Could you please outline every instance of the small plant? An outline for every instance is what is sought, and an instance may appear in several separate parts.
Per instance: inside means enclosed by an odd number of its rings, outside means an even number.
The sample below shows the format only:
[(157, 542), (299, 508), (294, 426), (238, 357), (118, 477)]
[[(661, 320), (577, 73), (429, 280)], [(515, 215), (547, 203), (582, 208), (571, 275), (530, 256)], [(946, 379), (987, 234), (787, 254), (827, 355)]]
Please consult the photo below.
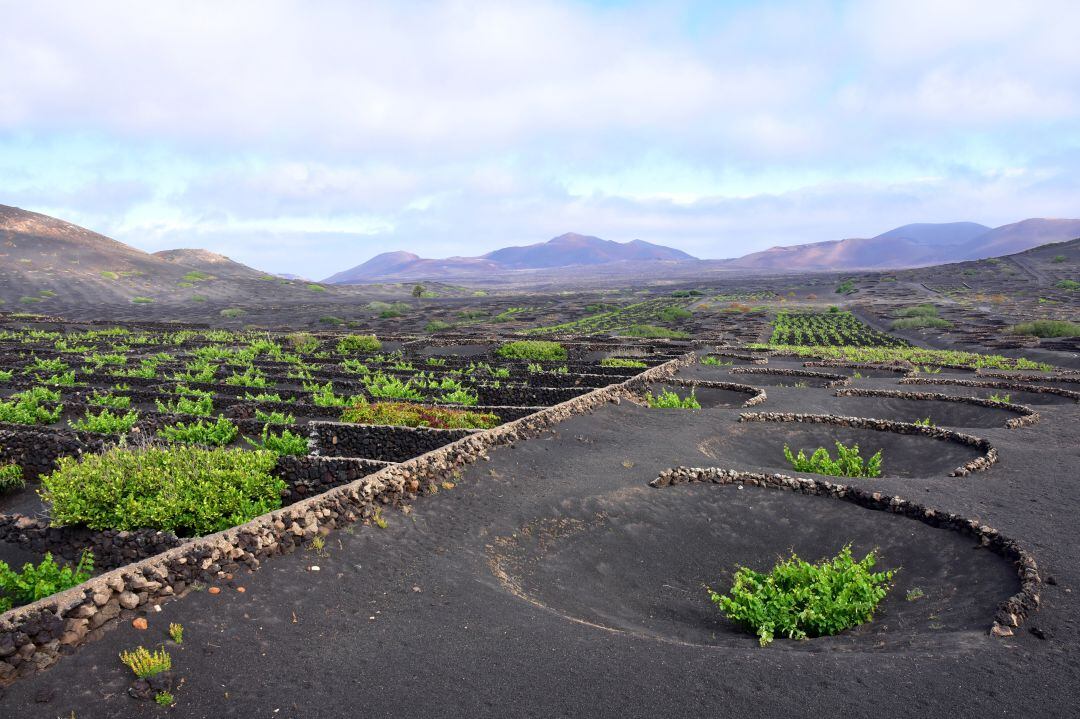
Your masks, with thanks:
[(928, 427), (932, 427), (936, 426), (934, 422), (928, 417), (924, 417), (926, 418), (913, 420), (915, 421), (912, 423), (918, 426)]
[(915, 601), (925, 596), (924, 591), (920, 588), (916, 587), (909, 590), (908, 591), (905, 596), (906, 600), (910, 602)]
[(140, 645), (135, 650), (121, 652), (120, 659), (139, 679), (144, 679), (158, 675), (171, 669), (171, 657), (163, 647), (153, 653)]
[(479, 400), (477, 395), (473, 392), (465, 388), (458, 388), (439, 395), (439, 401), (451, 404), (458, 404), (468, 406), (474, 406), (478, 404)]
[(881, 477), (882, 451), (880, 450), (864, 462), (859, 452), (857, 443), (850, 448), (836, 441), (837, 459), (833, 460), (826, 448), (817, 448), (809, 458), (801, 448), (797, 456), (793, 455), (789, 447), (784, 445), (784, 456), (796, 471), (809, 472), (830, 476), (855, 477)]
[(1074, 337), (1080, 336), (1080, 323), (1061, 320), (1035, 320), (1035, 321), (1018, 324), (1010, 329), (1014, 334), (1035, 336), (1041, 338)]
[(153, 299), (148, 297), (142, 296), (134, 296), (131, 301), (136, 304), (147, 304), (155, 302)]
[(172, 706), (175, 702), (174, 695), (168, 691), (160, 691), (155, 694), (154, 699), (155, 703), (161, 706), (168, 707)]
[(834, 635), (872, 619), (874, 611), (888, 592), (896, 570), (873, 572), (876, 561), (876, 553), (870, 552), (861, 561), (854, 561), (849, 544), (833, 559), (811, 564), (799, 558), (793, 553), (789, 559), (778, 562), (769, 574), (759, 573), (747, 567), (739, 567), (735, 574), (734, 583), (726, 596), (709, 589), (710, 600), (729, 618), (745, 625), (757, 635), (761, 646), (767, 646), (777, 635), (799, 640), (814, 637)]
[(13, 606), (30, 603), (77, 585), (88, 580), (93, 572), (93, 554), (89, 551), (84, 551), (75, 567), (58, 565), (49, 552), (37, 566), (27, 562), (20, 573), (12, 570), (7, 563), (0, 561), (0, 612), (6, 611)]
[(847, 279), (840, 283), (835, 289), (835, 293), (845, 295), (855, 292), (856, 288), (853, 280)]
[(618, 333), (626, 336), (633, 337), (659, 339), (689, 339), (690, 335), (686, 332), (647, 324), (634, 324)]
[(388, 522), (383, 516), (382, 511), (382, 507), (377, 506), (374, 511), (372, 519), (376, 526), (377, 526), (381, 529), (386, 529), (388, 526)]
[(609, 357), (601, 359), (600, 366), (604, 367), (621, 368), (647, 368), (648, 366), (645, 362), (630, 359), (613, 357)]
[(219, 314), (220, 316), (227, 319), (234, 319), (246, 315), (246, 311), (241, 308), (228, 308), (220, 310)]
[(365, 424), (439, 428), (444, 429), (475, 428), (486, 429), (499, 425), (499, 419), (497, 415), (450, 408), (428, 406), (409, 403), (383, 402), (362, 402), (345, 410), (342, 415), (342, 421)]
[(1056, 264), (1063, 263), (1067, 260), (1065, 255), (1057, 255), (1052, 258), (1051, 262)]
[(337, 345), (337, 351), (342, 354), (357, 352), (364, 353), (369, 353), (376, 352), (381, 349), (382, 345), (375, 335), (349, 335), (340, 339)]
[(0, 422), (6, 422), (30, 425), (48, 425), (59, 421), (64, 406), (58, 404), (51, 409), (41, 405), (59, 402), (60, 393), (45, 387), (37, 386), (23, 392), (11, 395), (7, 401), (0, 401)]
[(1080, 282), (1074, 280), (1068, 279), (1064, 279), (1058, 282), (1057, 282), (1055, 286), (1060, 289), (1072, 291), (1080, 290)]
[(175, 644), (183, 644), (183, 637), (184, 629), (182, 625), (178, 623), (170, 623), (168, 632), (170, 637)]
[(447, 322), (440, 320), (432, 320), (427, 323), (424, 328), (424, 332), (431, 333), (453, 328), (453, 325)]
[(508, 359), (525, 359), (541, 361), (558, 361), (567, 359), (567, 350), (561, 345), (555, 342), (539, 340), (522, 340), (507, 343), (499, 347), (495, 352), (499, 356)]
[(279, 456), (303, 456), (308, 454), (308, 447), (307, 440), (304, 436), (296, 434), (288, 430), (284, 430), (279, 434), (270, 433), (268, 426), (264, 426), (259, 441), (255, 441), (245, 437), (245, 441), (252, 446), (272, 452)]
[[(275, 424), (290, 425), (295, 423), (295, 417), (291, 414), (285, 413), (278, 411), (265, 412), (256, 408), (255, 415), (255, 420), (270, 424)], [(280, 401), (280, 397), (279, 399), (274, 401)]]
[(155, 404), (159, 412), (170, 413), (191, 414), (201, 416), (210, 416), (213, 412), (213, 396), (201, 395), (194, 399), (183, 396), (171, 401), (163, 401), (159, 399), (155, 399)]
[(25, 487), (25, 481), (21, 467), (15, 464), (9, 464), (5, 465), (0, 465), (0, 493), (11, 491)]
[(708, 366), (730, 366), (734, 363), (730, 361), (723, 361), (720, 357), (708, 355), (700, 359), (700, 364)]
[(1007, 393), (1003, 394), (993, 393), (989, 398), (990, 401), (1000, 403), (1006, 404), (1011, 403), (1011, 394)]
[(236, 425), (225, 417), (219, 416), (215, 422), (211, 423), (201, 419), (196, 422), (190, 423), (179, 422), (174, 425), (162, 427), (158, 432), (160, 436), (171, 442), (176, 442), (188, 444), (200, 444), (220, 447), (228, 444), (234, 440), (238, 432)]
[(373, 397), (389, 399), (399, 399), (420, 400), (424, 397), (419, 391), (415, 389), (410, 381), (403, 381), (398, 377), (377, 372), (364, 378), (364, 386)]
[(686, 397), (681, 397), (675, 392), (671, 390), (664, 390), (658, 395), (654, 395), (650, 392), (646, 397), (647, 404), (651, 408), (692, 409), (699, 409), (702, 407), (696, 398), (694, 390)]
[(88, 409), (82, 419), (68, 422), (73, 429), (104, 434), (125, 434), (129, 432), (139, 419), (139, 414), (136, 410), (132, 410), (122, 415), (113, 413), (105, 407), (96, 416)]
[(116, 395), (106, 392), (104, 393), (96, 391), (85, 401), (90, 404), (117, 410), (124, 410), (130, 407), (131, 398), (124, 395)]

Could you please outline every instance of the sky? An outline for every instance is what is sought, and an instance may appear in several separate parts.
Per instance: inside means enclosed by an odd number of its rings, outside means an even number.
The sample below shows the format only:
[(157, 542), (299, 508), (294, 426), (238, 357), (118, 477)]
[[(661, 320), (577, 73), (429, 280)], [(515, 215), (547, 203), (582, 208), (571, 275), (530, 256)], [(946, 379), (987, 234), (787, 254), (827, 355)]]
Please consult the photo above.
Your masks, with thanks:
[(992, 227), (1030, 217), (1080, 217), (1080, 4), (1074, 0), (862, 0), (858, 2), (516, 1), (156, 0), (152, 2), (0, 0), (0, 202), (64, 218), (148, 251), (181, 247), (206, 247), (263, 270), (321, 278), (385, 251), (404, 249), (429, 257), (478, 254), (505, 246), (538, 242), (569, 231), (622, 241), (640, 238), (709, 258), (731, 257), (777, 245), (870, 236), (909, 222), (977, 221)]

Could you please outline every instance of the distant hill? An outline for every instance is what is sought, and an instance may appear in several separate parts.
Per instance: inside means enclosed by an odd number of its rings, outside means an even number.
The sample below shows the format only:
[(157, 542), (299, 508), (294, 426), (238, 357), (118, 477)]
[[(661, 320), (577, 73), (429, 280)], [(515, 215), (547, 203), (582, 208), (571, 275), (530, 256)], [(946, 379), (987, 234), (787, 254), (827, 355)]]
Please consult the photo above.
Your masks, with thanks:
[(234, 261), (227, 257), (204, 249), (176, 249), (154, 252), (153, 256), (186, 268), (193, 268), (217, 277), (237, 279), (244, 278), (260, 278), (268, 276), (264, 273)]
[(412, 253), (401, 251), (382, 253), (362, 264), (327, 278), (325, 282), (332, 284), (345, 284), (378, 281), (398, 281), (412, 279), (434, 279), (519, 270), (547, 270), (565, 267), (584, 267), (624, 262), (631, 263), (666, 261), (695, 261), (694, 257), (679, 250), (638, 240), (623, 243), (572, 233), (566, 233), (548, 241), (531, 245), (503, 248), (479, 257), (454, 257), (443, 259), (426, 259)]
[(863, 269), (889, 269), (922, 266), (976, 259), (1015, 253), (1043, 244), (1080, 237), (1080, 220), (1030, 219), (993, 229), (977, 223), (965, 222), (932, 224), (928, 223), (906, 225), (870, 238), (855, 238), (787, 246), (780, 246), (727, 261), (732, 268), (760, 270), (797, 271)]

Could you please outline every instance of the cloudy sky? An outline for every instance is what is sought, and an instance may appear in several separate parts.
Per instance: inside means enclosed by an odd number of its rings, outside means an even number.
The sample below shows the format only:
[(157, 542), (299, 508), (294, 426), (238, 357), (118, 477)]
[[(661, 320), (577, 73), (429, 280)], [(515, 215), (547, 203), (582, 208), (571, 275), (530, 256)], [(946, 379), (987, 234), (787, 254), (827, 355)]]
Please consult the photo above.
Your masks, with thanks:
[(994, 226), (1029, 217), (1080, 217), (1080, 4), (1074, 0), (863, 0), (856, 2), (415, 1), (361, 2), (265, 0), (117, 2), (0, 1), (0, 202), (57, 215), (145, 249), (204, 246), (265, 270), (322, 277), (387, 250), (408, 249), (427, 256), (474, 254), (574, 231), (622, 241), (637, 238), (675, 246), (702, 257), (729, 257), (768, 246), (872, 235), (906, 222), (970, 220)]

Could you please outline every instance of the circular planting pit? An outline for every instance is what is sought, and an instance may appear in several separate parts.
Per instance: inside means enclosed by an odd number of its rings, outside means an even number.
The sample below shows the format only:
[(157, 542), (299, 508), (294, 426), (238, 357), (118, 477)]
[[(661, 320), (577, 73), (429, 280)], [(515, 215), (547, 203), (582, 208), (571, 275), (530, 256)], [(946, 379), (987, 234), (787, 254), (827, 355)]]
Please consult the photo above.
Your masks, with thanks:
[(1021, 586), (1015, 566), (971, 537), (890, 512), (877, 511), (837, 498), (751, 486), (694, 484), (659, 489), (633, 488), (560, 505), (549, 516), (526, 525), (510, 537), (500, 537), (489, 548), (489, 564), (505, 588), (524, 599), (584, 625), (656, 639), (705, 646), (757, 648), (757, 638), (750, 631), (725, 618), (708, 598), (705, 585), (726, 593), (740, 564), (767, 573), (778, 559), (788, 557), (792, 550), (809, 562), (833, 556), (849, 543), (858, 559), (873, 549), (878, 551), (877, 570), (898, 569), (892, 589), (879, 606), (873, 621), (832, 636), (799, 641), (780, 638), (763, 651), (885, 651), (912, 648), (954, 649), (984, 641), (1001, 603), (1017, 593)]
[(1032, 391), (1032, 387), (1018, 384), (976, 380), (935, 381), (931, 379), (914, 381), (919, 378), (908, 378), (899, 383), (906, 388), (915, 390), (921, 388), (950, 395), (988, 399), (995, 395), (1001, 396), (1008, 395), (1010, 402), (1023, 405), (1053, 405), (1072, 404), (1078, 401), (1071, 391), (1060, 387), (1039, 386), (1044, 391)]
[[(801, 448), (808, 456), (819, 447), (827, 449), (832, 457), (836, 458), (835, 442), (840, 442), (846, 446), (859, 445), (861, 456), (866, 460), (880, 449), (883, 453), (882, 476), (900, 478), (949, 476), (968, 463), (979, 459), (984, 453), (979, 448), (948, 440), (928, 436), (812, 422), (779, 421), (751, 422), (744, 421), (721, 429), (716, 435), (707, 438), (698, 445), (703, 455), (721, 465), (742, 468), (757, 468), (787, 472), (794, 471), (782, 452), (786, 443), (795, 455)], [(840, 477), (835, 481), (859, 483), (860, 479)]]
[(850, 381), (848, 377), (840, 374), (805, 371), (790, 369), (770, 369), (750, 367), (734, 367), (729, 369), (728, 376), (732, 381), (747, 382), (758, 386), (801, 387), (823, 388), (846, 383)]
[(849, 377), (874, 378), (902, 378), (910, 372), (909, 368), (872, 366), (852, 364), (840, 365), (808, 362), (803, 365), (811, 370), (822, 371), (839, 374), (843, 374)]
[(914, 422), (929, 418), (935, 426), (987, 428), (1008, 426), (1009, 421), (1021, 416), (1019, 412), (1005, 407), (993, 407), (946, 400), (901, 398), (884, 396), (847, 396), (840, 394), (842, 400), (840, 412), (845, 415), (882, 418), (900, 422)]
[(755, 396), (754, 388), (748, 387), (743, 391), (732, 389), (711, 387), (698, 385), (696, 386), (673, 383), (653, 383), (648, 386), (648, 391), (656, 396), (665, 391), (674, 391), (681, 397), (685, 397), (693, 391), (696, 398), (703, 409), (712, 408), (720, 408), (743, 407), (747, 401)]

